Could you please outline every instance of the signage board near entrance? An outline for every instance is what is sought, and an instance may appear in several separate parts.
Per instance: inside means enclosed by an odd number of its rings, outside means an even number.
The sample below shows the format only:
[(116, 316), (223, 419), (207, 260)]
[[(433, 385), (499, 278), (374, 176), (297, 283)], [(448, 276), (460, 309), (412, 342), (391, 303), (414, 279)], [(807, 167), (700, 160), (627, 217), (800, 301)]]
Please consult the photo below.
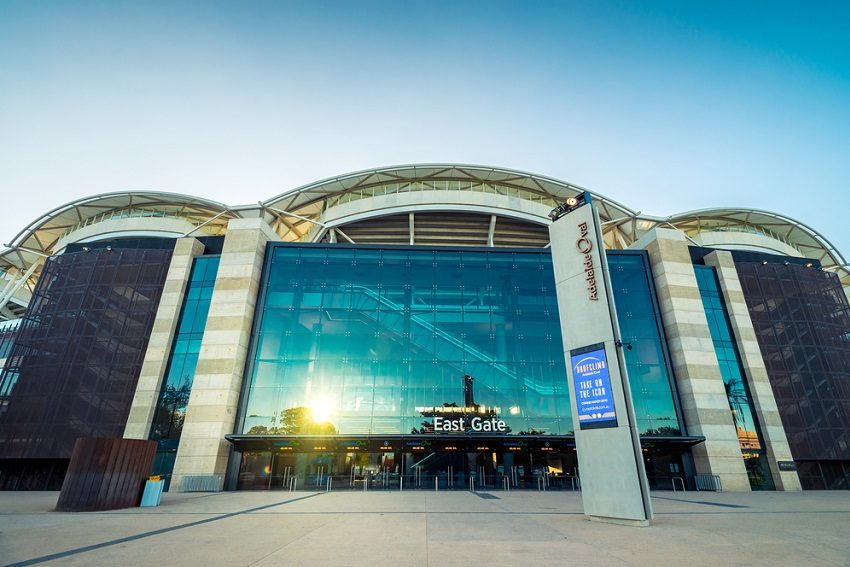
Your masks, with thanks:
[(549, 228), (552, 257), (565, 357), (567, 365), (578, 464), (582, 482), (582, 501), (585, 514), (592, 520), (647, 527), (652, 516), (652, 507), (630, 389), (611, 285), (609, 267), (605, 258), (601, 225), (590, 194), (583, 194), (572, 203), (567, 203), (552, 212), (554, 221)]
[(433, 429), (435, 433), (454, 433), (471, 431), (476, 432), (504, 432), (508, 431), (507, 424), (503, 420), (496, 418), (487, 418), (477, 417), (467, 418), (463, 417), (451, 418), (447, 418), (440, 416), (435, 416), (433, 422)]
[(572, 350), (570, 353), (579, 423), (582, 430), (588, 429), (610, 427), (617, 427), (617, 417), (609, 373), (608, 363), (603, 343)]

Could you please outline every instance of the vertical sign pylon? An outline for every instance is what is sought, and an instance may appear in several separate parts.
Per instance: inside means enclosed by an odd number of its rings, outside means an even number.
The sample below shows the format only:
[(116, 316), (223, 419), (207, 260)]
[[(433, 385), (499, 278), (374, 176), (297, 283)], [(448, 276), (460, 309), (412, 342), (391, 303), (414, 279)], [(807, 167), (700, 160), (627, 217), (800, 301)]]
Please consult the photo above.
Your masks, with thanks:
[(553, 211), (553, 221), (549, 229), (558, 304), (568, 377), (584, 512), (591, 520), (637, 526), (648, 526), (653, 514), (628, 379), (610, 281), (598, 216), (590, 195), (586, 193)]

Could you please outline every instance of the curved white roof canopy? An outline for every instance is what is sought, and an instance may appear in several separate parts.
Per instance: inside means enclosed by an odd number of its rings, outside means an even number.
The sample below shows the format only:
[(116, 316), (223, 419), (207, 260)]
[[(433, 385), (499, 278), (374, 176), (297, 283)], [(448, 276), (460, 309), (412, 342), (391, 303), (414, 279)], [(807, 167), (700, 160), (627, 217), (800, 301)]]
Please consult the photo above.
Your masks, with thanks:
[[(382, 225), (382, 231), (405, 230), (403, 217), (398, 210), (387, 207), (389, 201), (403, 201), (402, 196), (419, 203), (412, 211), (425, 230), (436, 231), (442, 214), (447, 222), (471, 230), (487, 231), (489, 219), (490, 238), (483, 241), (493, 243), (493, 224), (513, 235), (528, 231), (527, 245), (541, 245), (546, 232), (540, 230), (549, 222), (544, 213), (572, 196), (585, 191), (582, 187), (540, 175), (510, 169), (458, 164), (419, 164), (370, 169), (330, 178), (287, 191), (260, 203), (281, 239), (287, 241), (317, 240), (326, 232), (325, 218), (351, 204), (365, 212), (358, 218), (336, 219), (341, 233), (347, 226)], [(224, 233), (229, 219), (241, 216), (239, 210), (214, 201), (177, 193), (134, 191), (102, 194), (73, 201), (49, 211), (33, 222), (12, 239), (7, 249), (0, 251), (0, 270), (18, 276), (36, 265), (29, 281), (37, 280), (39, 260), (56, 252), (55, 246), (63, 236), (83, 226), (117, 218), (137, 216), (161, 216), (186, 219), (193, 226), (204, 225), (204, 234)], [(850, 278), (845, 259), (825, 237), (807, 225), (783, 215), (767, 211), (731, 208), (699, 210), (662, 217), (643, 215), (616, 201), (592, 192), (600, 213), (608, 248), (626, 248), (647, 231), (657, 226), (675, 227), (692, 238), (700, 233), (724, 231), (761, 234), (798, 250), (801, 256), (818, 259), (825, 268), (836, 271), (845, 286), (850, 286)], [(504, 205), (511, 202), (525, 205), (535, 213), (505, 210)], [(502, 242), (521, 242), (520, 237), (508, 236)], [(453, 233), (443, 230), (447, 244)], [(502, 204), (488, 208), (487, 202)], [(473, 201), (479, 205), (465, 206)]]
[(850, 286), (850, 272), (845, 258), (827, 238), (811, 227), (787, 216), (759, 209), (716, 208), (696, 210), (669, 216), (663, 221), (692, 237), (701, 233), (729, 231), (743, 233), (752, 232), (768, 237), (785, 244), (800, 252), (800, 256), (818, 260), (824, 268), (838, 273), (845, 287)]
[[(209, 234), (221, 233), (226, 229), (227, 221), (239, 215), (231, 211), (225, 204), (184, 194), (162, 192), (132, 191), (101, 194), (76, 200), (52, 209), (31, 223), (17, 234), (0, 253), (0, 271), (18, 274), (24, 273), (43, 258), (56, 252), (55, 245), (65, 235), (84, 226), (107, 220), (135, 217), (162, 217), (183, 219), (196, 226), (206, 223), (205, 233)], [(38, 278), (37, 269), (31, 276), (32, 282)]]

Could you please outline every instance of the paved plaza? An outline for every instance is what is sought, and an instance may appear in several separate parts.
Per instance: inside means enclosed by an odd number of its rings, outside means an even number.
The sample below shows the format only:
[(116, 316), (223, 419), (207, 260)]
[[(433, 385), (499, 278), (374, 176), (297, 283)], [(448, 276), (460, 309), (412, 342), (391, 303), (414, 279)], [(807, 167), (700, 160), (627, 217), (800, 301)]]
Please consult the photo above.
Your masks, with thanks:
[(580, 494), (571, 492), (371, 492), (236, 492), (209, 494), (165, 494), (160, 507), (93, 513), (52, 513), (58, 492), (0, 492), (0, 565), (160, 565), (219, 566), (391, 566), (640, 565), (761, 565), (850, 566), (850, 492), (758, 493), (653, 492), (656, 517), (651, 528), (634, 528), (588, 522), (582, 514)]

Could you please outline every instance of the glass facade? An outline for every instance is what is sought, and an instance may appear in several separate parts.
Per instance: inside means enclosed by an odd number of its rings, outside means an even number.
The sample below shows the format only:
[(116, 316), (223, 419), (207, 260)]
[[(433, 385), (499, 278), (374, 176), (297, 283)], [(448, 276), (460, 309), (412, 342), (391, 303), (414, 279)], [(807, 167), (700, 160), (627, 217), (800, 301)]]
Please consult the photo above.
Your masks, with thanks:
[(622, 341), (626, 347), (624, 352), (639, 431), (642, 436), (678, 436), (684, 434), (672, 378), (671, 368), (647, 256), (641, 252), (622, 252), (608, 251), (607, 255)]
[(12, 320), (0, 323), (0, 361), (1, 361), (7, 358), (10, 352), (19, 327), (20, 320)]
[[(69, 459), (77, 437), (86, 436), (116, 437), (123, 433), (171, 256), (171, 249), (101, 249), (60, 255), (47, 260), (0, 379), (0, 390), (4, 398), (0, 420), (0, 468), (5, 459), (42, 459), (54, 469), (55, 459)], [(19, 463), (14, 470), (28, 470), (30, 479), (39, 476)]]
[(220, 256), (201, 256), (194, 260), (181, 309), (162, 388), (154, 416), (150, 438), (159, 442), (153, 468), (153, 474), (165, 475), (168, 482), (173, 468), (190, 394), (219, 264)]
[[(427, 432), (435, 408), (466, 405), (463, 376), (471, 375), (473, 401), (506, 423), (510, 435), (572, 435), (573, 431), (551, 260), (548, 250), (436, 249), (272, 245), (254, 337), (254, 353), (241, 432), (248, 434), (414, 434)], [(626, 352), (642, 435), (681, 435), (677, 414), (645, 256), (639, 253), (608, 253), (623, 335), (633, 348)]]
[(736, 257), (736, 265), (744, 294), (783, 424), (804, 488), (836, 489), (850, 487), (850, 307), (837, 275), (815, 267), (781, 262), (773, 258), (762, 261), (739, 261)]
[(474, 402), (494, 409), (514, 434), (571, 434), (572, 427), (551, 262), (547, 252), (484, 252), (480, 251), (277, 246), (272, 248), (260, 323), (256, 331), (256, 350), (243, 433), (297, 433), (305, 430), (289, 423), (302, 412), (323, 433), (362, 434), (400, 434), (418, 432), (427, 426), (429, 408), (464, 404), (464, 374), (474, 376)]
[(726, 392), (752, 489), (773, 489), (774, 485), (767, 461), (764, 443), (752, 398), (744, 376), (743, 368), (715, 271), (713, 267), (694, 265), (698, 285)]

